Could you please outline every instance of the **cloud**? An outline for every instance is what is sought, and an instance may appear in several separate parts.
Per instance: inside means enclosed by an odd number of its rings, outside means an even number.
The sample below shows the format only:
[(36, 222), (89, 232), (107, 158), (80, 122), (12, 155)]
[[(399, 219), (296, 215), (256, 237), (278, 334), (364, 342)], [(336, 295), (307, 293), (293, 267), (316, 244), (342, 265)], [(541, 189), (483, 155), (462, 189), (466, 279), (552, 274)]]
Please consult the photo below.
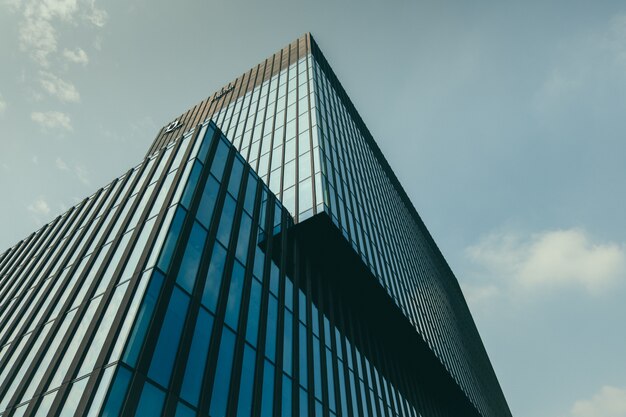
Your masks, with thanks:
[(75, 173), (77, 177), (82, 183), (86, 185), (90, 185), (90, 181), (88, 177), (88, 172), (83, 166), (77, 165), (75, 168)]
[[(546, 231), (531, 235), (522, 235), (514, 233), (495, 233), (487, 236), (466, 250), (467, 258), (482, 269), (482, 273), (490, 278), (490, 284), (499, 287), (510, 287), (516, 290), (534, 291), (568, 287), (578, 288), (592, 294), (599, 294), (614, 286), (622, 278), (626, 275), (626, 248), (622, 245), (610, 242), (604, 243), (594, 242), (583, 230), (577, 229)], [(486, 294), (494, 296), (494, 290), (482, 288), (482, 299)]]
[(71, 132), (72, 128), (70, 117), (64, 113), (56, 111), (48, 111), (46, 112), (35, 112), (31, 113), (31, 119), (38, 124), (45, 128), (57, 129), (55, 128), (64, 129)]
[(84, 66), (88, 64), (89, 60), (88, 56), (84, 50), (80, 48), (77, 48), (74, 50), (63, 49), (63, 54), (64, 58), (70, 62), (80, 64)]
[(64, 171), (68, 171), (69, 169), (68, 165), (59, 157), (57, 157), (55, 161), (55, 166), (56, 164), (57, 169)]
[(40, 83), (43, 89), (51, 95), (57, 97), (60, 101), (67, 102), (80, 102), (80, 94), (74, 85), (63, 80), (51, 73), (42, 71), (40, 74)]
[(574, 417), (626, 417), (626, 389), (610, 386), (604, 386), (590, 399), (576, 401), (572, 407), (571, 414)]
[(46, 215), (50, 212), (50, 208), (48, 204), (44, 199), (43, 197), (39, 197), (38, 199), (27, 207), (28, 210), (33, 213), (37, 215)]

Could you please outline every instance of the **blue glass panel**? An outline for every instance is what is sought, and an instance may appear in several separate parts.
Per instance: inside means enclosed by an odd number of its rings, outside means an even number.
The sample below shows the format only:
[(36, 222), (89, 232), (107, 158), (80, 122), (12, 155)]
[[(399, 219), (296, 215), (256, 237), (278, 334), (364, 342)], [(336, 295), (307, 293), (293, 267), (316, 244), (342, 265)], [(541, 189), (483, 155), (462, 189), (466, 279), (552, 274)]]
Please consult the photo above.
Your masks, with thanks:
[(300, 393), (299, 412), (299, 417), (308, 417), (308, 397), (307, 393), (304, 389), (300, 389)]
[(260, 417), (272, 417), (273, 411), (273, 406), (274, 376), (274, 367), (271, 363), (266, 360), (265, 363), (263, 376), (262, 395), (261, 412)]
[(146, 382), (143, 388), (141, 396), (136, 411), (135, 416), (158, 416), (161, 414), (165, 397), (165, 392), (148, 382)]
[(245, 269), (239, 262), (235, 261), (234, 263), (229, 290), (228, 300), (225, 315), (225, 323), (232, 327), (233, 329), (237, 329), (240, 308), (241, 306), (241, 300), (243, 288)]
[(181, 200), (182, 205), (189, 209), (193, 195), (197, 185), (198, 180), (200, 176), (202, 169), (202, 164), (197, 161), (195, 161), (188, 179), (183, 196)]
[(204, 309), (200, 308), (194, 332), (192, 343), (189, 354), (181, 390), (180, 397), (184, 399), (194, 406), (198, 405), (203, 376), (208, 353), (211, 333), (213, 322), (213, 317)]
[(242, 159), (238, 156), (234, 157), (233, 165), (231, 170), (231, 174), (228, 185), (228, 192), (232, 194), (237, 199), (240, 187), (242, 176), (244, 164)]
[(299, 290), (299, 320), (303, 322), (305, 324), (307, 323), (306, 308), (307, 304), (306, 303), (306, 297), (305, 293), (301, 290)]
[(125, 368), (120, 366), (117, 371), (117, 374), (112, 385), (105, 405), (101, 417), (115, 417), (119, 416), (129, 383), (132, 375), (130, 371)]
[(252, 219), (247, 213), (243, 213), (240, 224), (236, 248), (236, 255), (237, 259), (241, 261), (245, 266), (247, 259), (247, 255), (250, 236), (252, 224)]
[(318, 310), (315, 304), (311, 304), (312, 316), (312, 330), (313, 334), (319, 336), (319, 317)]
[(142, 302), (139, 312), (123, 356), (122, 361), (133, 367), (135, 366), (145, 335), (155, 307), (164, 278), (163, 274), (155, 270), (152, 277), (147, 291)]
[(192, 409), (184, 404), (180, 402), (177, 405), (175, 417), (194, 417), (196, 416), (196, 412)]
[(228, 157), (229, 147), (226, 142), (226, 140), (222, 137), (219, 142), (217, 148), (213, 161), (211, 165), (211, 173), (219, 180), (221, 181), (224, 170), (226, 162)]
[(270, 292), (277, 296), (278, 296), (279, 282), (279, 269), (277, 265), (272, 261), (271, 263), (270, 261)]
[(172, 294), (159, 336), (148, 373), (148, 376), (163, 386), (168, 386), (184, 323), (189, 301), (189, 297), (182, 291), (175, 286)]
[(181, 207), (178, 207), (171, 223), (169, 231), (162, 250), (161, 255), (157, 264), (158, 268), (167, 273), (171, 260), (186, 214), (186, 210)]
[(211, 311), (215, 312), (220, 289), (226, 256), (226, 249), (219, 244), (215, 243), (210, 264), (207, 274), (206, 281), (202, 297), (202, 304)]
[(219, 352), (215, 377), (211, 399), (210, 412), (210, 417), (224, 417), (226, 414), (226, 409), (230, 383), (233, 358), (235, 341), (235, 334), (224, 327)]
[(339, 383), (341, 399), (342, 415), (348, 415), (347, 402), (344, 374), (344, 367), (343, 362), (339, 361), (338, 364), (338, 369)]
[(258, 180), (256, 176), (251, 173), (248, 176), (248, 180), (247, 182), (245, 196), (244, 204), (244, 208), (251, 216), (253, 213), (255, 199), (256, 189), (258, 184)]
[(246, 334), (246, 340), (254, 346), (256, 347), (258, 335), (259, 320), (261, 304), (261, 295), (262, 285), (255, 279), (253, 279), (251, 289), (247, 323)]
[(178, 275), (176, 281), (182, 287), (190, 293), (193, 291), (199, 265), (207, 234), (207, 231), (198, 222), (194, 222), (185, 250)]
[(284, 327), (283, 350), (283, 371), (291, 376), (292, 374), (292, 367), (293, 333), (293, 317), (292, 313), (285, 309), (284, 320)]
[(214, 177), (210, 175), (206, 182), (196, 216), (196, 217), (208, 230), (211, 220), (219, 190), (220, 184)]
[(313, 337), (313, 365), (312, 367), (314, 371), (314, 393), (315, 397), (321, 400), (322, 398), (322, 391), (321, 368), (320, 343), (319, 339), (317, 337)]
[(290, 378), (284, 375), (283, 374), (282, 393), (282, 407), (281, 409), (283, 417), (292, 417), (292, 383)]
[(217, 238), (224, 246), (228, 247), (235, 212), (236, 204), (235, 200), (229, 195), (226, 196), (220, 219), (220, 223), (218, 229)]
[(277, 304), (277, 300), (274, 296), (270, 295), (268, 302), (268, 314), (267, 321), (266, 338), (265, 353), (267, 357), (274, 361), (276, 352), (277, 320), (277, 312), (278, 308)]
[(284, 301), (285, 305), (288, 309), (293, 311), (293, 284), (290, 278), (286, 276), (285, 279), (285, 299)]
[(262, 281), (263, 279), (263, 272), (264, 266), (265, 256), (261, 248), (257, 247), (256, 246), (255, 251), (253, 273), (258, 279)]
[(306, 328), (303, 324), (299, 324), (299, 367), (300, 377), (299, 382), (304, 388), (308, 388), (308, 374), (307, 345), (307, 339)]
[(241, 378), (238, 402), (237, 417), (250, 417), (252, 410), (252, 398), (254, 383), (255, 361), (256, 355), (255, 350), (246, 345), (245, 346), (243, 358)]
[(207, 157), (208, 151), (212, 142), (212, 139), (214, 135), (215, 131), (214, 127), (208, 124), (204, 138), (197, 156), (200, 161), (205, 162)]
[(330, 349), (325, 349), (326, 353), (327, 378), (328, 382), (329, 404), (329, 408), (335, 412), (335, 400), (334, 383), (333, 368), (332, 363), (333, 365), (333, 359), (332, 354)]

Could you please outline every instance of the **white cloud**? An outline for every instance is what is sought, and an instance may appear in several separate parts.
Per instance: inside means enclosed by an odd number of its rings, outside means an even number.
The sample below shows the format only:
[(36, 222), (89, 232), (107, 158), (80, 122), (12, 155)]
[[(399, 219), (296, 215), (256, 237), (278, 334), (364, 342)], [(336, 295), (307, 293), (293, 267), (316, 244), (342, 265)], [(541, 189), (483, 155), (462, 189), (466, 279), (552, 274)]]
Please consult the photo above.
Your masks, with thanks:
[(68, 82), (63, 80), (51, 73), (42, 71), (40, 74), (40, 83), (43, 89), (51, 95), (57, 97), (60, 101), (67, 102), (80, 102), (80, 94), (74, 85)]
[(27, 207), (28, 210), (33, 213), (37, 215), (46, 215), (50, 212), (50, 208), (48, 204), (44, 199), (43, 197), (39, 197), (38, 199)]
[(89, 9), (85, 16), (91, 23), (98, 27), (102, 27), (105, 25), (108, 18), (108, 14), (105, 10), (97, 8), (95, 4), (95, 0), (91, 0), (89, 3)]
[(57, 40), (56, 31), (50, 22), (40, 18), (28, 17), (20, 24), (19, 33), (20, 46), (22, 50), (27, 52), (36, 63), (45, 68), (49, 66), (48, 56), (57, 50)]
[[(620, 279), (626, 277), (626, 248), (622, 245), (610, 242), (604, 243), (593, 242), (583, 230), (577, 229), (546, 231), (532, 235), (523, 236), (515, 233), (494, 233), (484, 238), (478, 243), (468, 248), (466, 252), (469, 259), (481, 268), (486, 276), (491, 277), (491, 284), (500, 287), (509, 286), (516, 290), (532, 291), (568, 287), (579, 288), (593, 294), (599, 294), (614, 286)], [(486, 293), (494, 296), (494, 290), (483, 289), (482, 299)]]
[(57, 128), (64, 129), (70, 131), (72, 130), (72, 127), (70, 117), (64, 113), (56, 111), (50, 111), (46, 112), (35, 112), (31, 113), (31, 119), (43, 127), (52, 129)]
[(572, 417), (626, 417), (626, 389), (610, 386), (604, 386), (590, 399), (576, 401), (571, 410)]
[(89, 58), (84, 50), (80, 48), (77, 48), (74, 50), (63, 49), (63, 54), (64, 58), (70, 62), (80, 64), (84, 66), (89, 62)]
[(69, 169), (68, 165), (59, 157), (57, 157), (55, 161), (55, 164), (58, 169), (64, 171), (68, 171)]

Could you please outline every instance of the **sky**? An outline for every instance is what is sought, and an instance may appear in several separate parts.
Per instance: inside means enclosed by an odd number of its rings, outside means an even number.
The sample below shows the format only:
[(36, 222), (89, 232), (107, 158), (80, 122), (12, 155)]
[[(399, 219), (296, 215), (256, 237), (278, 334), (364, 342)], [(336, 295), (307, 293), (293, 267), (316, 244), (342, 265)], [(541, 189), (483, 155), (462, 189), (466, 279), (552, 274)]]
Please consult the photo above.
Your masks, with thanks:
[(305, 32), (312, 33), (378, 143), (459, 280), (514, 417), (626, 417), (626, 302), (626, 192), (626, 6), (623, 2), (543, 1), (510, 2), (339, 1), (279, 2), (125, 0), (0, 0), (0, 248), (10, 247), (140, 161), (162, 125)]

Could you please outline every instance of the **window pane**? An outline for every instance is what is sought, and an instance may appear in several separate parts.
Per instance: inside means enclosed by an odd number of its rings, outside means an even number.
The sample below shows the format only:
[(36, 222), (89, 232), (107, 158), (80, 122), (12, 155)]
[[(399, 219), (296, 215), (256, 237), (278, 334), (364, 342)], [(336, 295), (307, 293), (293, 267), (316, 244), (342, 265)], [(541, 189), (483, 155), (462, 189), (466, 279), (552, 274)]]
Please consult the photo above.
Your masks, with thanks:
[(252, 409), (252, 400), (255, 365), (255, 350), (246, 345), (244, 352), (242, 368), (240, 388), (238, 402), (237, 417), (250, 417)]
[(224, 138), (222, 137), (219, 142), (213, 161), (211, 165), (211, 173), (219, 180), (221, 180), (228, 155), (229, 148)]
[(241, 182), (243, 169), (243, 162), (239, 157), (235, 157), (234, 160), (231, 172), (231, 176), (229, 180), (228, 190), (231, 194), (237, 198)]
[(181, 264), (176, 281), (181, 286), (190, 293), (193, 291), (197, 273), (203, 249), (207, 234), (206, 230), (198, 222), (194, 222)]
[(292, 386), (291, 379), (284, 375), (283, 374), (282, 395), (282, 417), (292, 417), (292, 400), (291, 402), (292, 394), (291, 396), (292, 390)]
[(270, 295), (269, 297), (266, 337), (265, 353), (267, 357), (274, 361), (276, 352), (277, 316), (277, 300), (274, 296)]
[(155, 386), (148, 382), (146, 382), (143, 388), (135, 416), (160, 416), (165, 398), (165, 393)]
[(220, 244), (216, 243), (214, 247), (210, 264), (207, 274), (205, 286), (203, 291), (202, 304), (211, 311), (215, 312), (221, 284), (226, 255), (226, 250)]
[(292, 342), (293, 344), (292, 335), (293, 317), (292, 313), (285, 309), (284, 320), (284, 328), (283, 351), (283, 371), (291, 376), (292, 374)]
[(306, 327), (300, 323), (299, 326), (299, 348), (300, 352), (299, 357), (300, 383), (304, 388), (308, 387), (308, 372), (307, 365), (308, 367), (307, 352), (307, 340)]
[(220, 183), (212, 176), (209, 176), (205, 186), (201, 200), (197, 212), (196, 217), (207, 229), (209, 228), (215, 204), (218, 195)]
[(229, 390), (234, 349), (235, 339), (235, 334), (224, 327), (220, 346), (214, 383), (210, 407), (210, 417), (225, 417)]
[(245, 269), (240, 263), (235, 261), (234, 263), (230, 285), (225, 317), (225, 323), (227, 324), (236, 330), (238, 322), (244, 279)]
[(273, 406), (274, 376), (274, 366), (270, 362), (266, 360), (265, 363), (263, 376), (262, 395), (261, 412), (260, 417), (272, 417), (273, 410)]
[(246, 265), (247, 254), (252, 224), (252, 219), (247, 213), (243, 213), (240, 224), (236, 249), (236, 258)]
[(190, 350), (180, 394), (181, 397), (193, 405), (197, 406), (199, 398), (203, 375), (208, 353), (213, 320), (212, 316), (202, 308), (200, 309)]
[(217, 239), (227, 247), (229, 242), (235, 211), (236, 206), (236, 202), (231, 196), (227, 195), (224, 204), (221, 215), (220, 222), (217, 234)]
[(173, 220), (162, 250), (161, 256), (157, 265), (162, 271), (167, 272), (170, 264), (171, 260), (182, 225), (187, 211), (180, 207), (177, 209)]
[(254, 346), (256, 347), (258, 335), (259, 318), (261, 303), (261, 293), (262, 285), (254, 278), (252, 282), (249, 306), (248, 317), (246, 332), (246, 340)]
[(256, 190), (258, 181), (256, 177), (251, 172), (248, 176), (248, 181), (246, 187), (245, 199), (244, 204), (244, 208), (251, 216), (253, 213)]
[(157, 271), (155, 271), (151, 279), (148, 290), (143, 301), (136, 321), (122, 360), (129, 365), (133, 367), (135, 366), (142, 344), (158, 298), (162, 283), (164, 279), (164, 275)]
[(215, 130), (210, 124), (207, 128), (204, 138), (202, 139), (202, 143), (200, 149), (198, 153), (198, 159), (203, 162), (207, 161), (206, 160), (207, 154), (209, 149), (212, 142), (212, 138), (215, 132)]
[(103, 412), (101, 417), (116, 417), (120, 415), (121, 407), (123, 403), (130, 380), (131, 376), (131, 372), (123, 367), (118, 367), (117, 374), (113, 383)]
[(173, 291), (153, 356), (148, 376), (163, 386), (168, 386), (177, 351), (189, 301), (189, 297), (182, 291), (175, 286)]
[(189, 176), (181, 202), (182, 205), (189, 209), (197, 183), (201, 173), (202, 169), (202, 165), (197, 160), (193, 166), (190, 176)]

